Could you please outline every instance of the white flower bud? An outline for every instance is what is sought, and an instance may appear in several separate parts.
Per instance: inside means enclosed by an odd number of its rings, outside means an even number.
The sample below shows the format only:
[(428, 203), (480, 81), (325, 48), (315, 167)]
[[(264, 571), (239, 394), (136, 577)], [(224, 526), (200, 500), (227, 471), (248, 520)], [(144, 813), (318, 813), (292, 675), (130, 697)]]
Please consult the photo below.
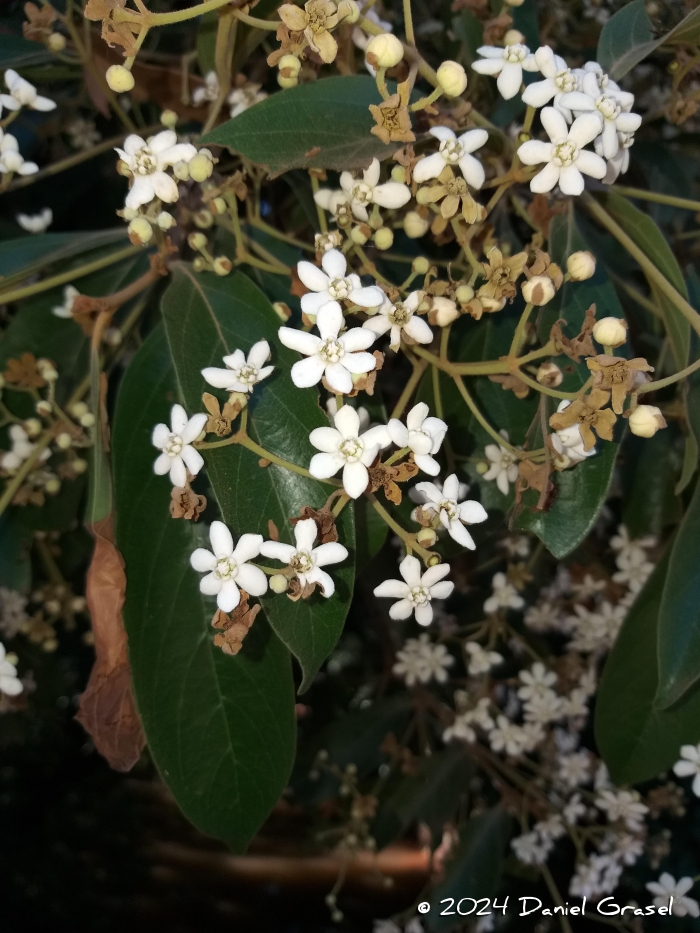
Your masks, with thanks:
[(194, 215), (193, 220), (196, 226), (201, 229), (209, 229), (213, 224), (213, 214), (208, 210), (203, 209), (198, 211)]
[(539, 384), (553, 388), (557, 387), (563, 382), (563, 375), (562, 371), (558, 365), (552, 362), (544, 362), (539, 367), (536, 375), (536, 379)]
[(393, 243), (394, 237), (392, 229), (388, 227), (382, 227), (375, 232), (373, 239), (377, 249), (384, 250), (390, 249)]
[(405, 216), (403, 222), (403, 227), (404, 231), (409, 238), (417, 239), (425, 235), (428, 230), (430, 225), (428, 220), (423, 217), (417, 211), (409, 211)]
[(108, 85), (111, 90), (117, 93), (124, 93), (133, 89), (135, 82), (133, 75), (127, 68), (122, 65), (112, 65), (107, 70), (105, 77)]
[(359, 20), (361, 13), (358, 3), (354, 0), (340, 0), (338, 7), (338, 13), (340, 21), (347, 23), (354, 24)]
[(593, 336), (596, 341), (606, 347), (617, 348), (624, 344), (627, 338), (627, 323), (624, 319), (620, 319), (613, 317), (605, 317), (595, 323), (593, 330)]
[(290, 307), (286, 303), (282, 302), (273, 302), (272, 307), (275, 312), (281, 320), (285, 323), (289, 320), (292, 314)]
[(156, 218), (156, 224), (161, 230), (166, 231), (176, 225), (176, 221), (172, 214), (166, 211), (161, 211)]
[(390, 68), (395, 66), (403, 59), (404, 53), (403, 43), (394, 35), (390, 33), (374, 36), (369, 42), (366, 49), (366, 56), (372, 65), (376, 62), (376, 67)]
[(56, 441), (58, 447), (63, 450), (67, 450), (72, 446), (73, 440), (70, 434), (65, 431), (57, 436)]
[(160, 122), (169, 129), (174, 129), (179, 119), (178, 113), (170, 109), (167, 109), (161, 112)]
[(392, 168), (391, 175), (392, 180), (399, 183), (404, 184), (406, 183), (406, 170), (402, 165), (397, 165)]
[(153, 231), (149, 221), (144, 217), (137, 217), (128, 224), (128, 234), (130, 242), (136, 246), (141, 246), (145, 245), (152, 239)]
[(176, 178), (181, 181), (187, 181), (190, 177), (190, 172), (188, 162), (180, 161), (173, 165), (173, 173)]
[(50, 51), (57, 53), (62, 52), (66, 46), (66, 37), (60, 33), (53, 32), (48, 38), (47, 45)]
[[(53, 477), (48, 479), (44, 486), (45, 492), (50, 495), (56, 495), (60, 491), (61, 485), (60, 481), (57, 477)], [(59, 605), (59, 612), (60, 610), (60, 603)]]
[(37, 370), (42, 377), (49, 383), (58, 379), (58, 373), (52, 361), (45, 358), (41, 358), (37, 361), (36, 366)]
[(109, 346), (114, 347), (121, 345), (122, 340), (122, 335), (120, 331), (117, 327), (111, 327), (106, 329), (103, 335), (103, 342)]
[(299, 82), (298, 78), (296, 76), (286, 77), (280, 72), (277, 77), (277, 82), (279, 86), (283, 89), (289, 89), (297, 86)]
[(193, 232), (188, 235), (188, 244), (192, 249), (198, 251), (207, 247), (208, 242), (207, 238), (203, 233)]
[(42, 425), (38, 418), (31, 418), (23, 422), (23, 427), (26, 433), (30, 438), (38, 436), (42, 430)]
[(120, 213), (121, 217), (126, 221), (129, 222), (139, 216), (139, 211), (133, 208), (125, 207)]
[(504, 46), (513, 45), (521, 45), (525, 44), (526, 39), (523, 33), (516, 29), (509, 29), (503, 37)]
[(79, 475), (85, 473), (88, 467), (88, 463), (87, 460), (81, 458), (77, 458), (72, 461), (72, 468), (75, 473)]
[(646, 438), (651, 438), (660, 429), (666, 427), (666, 422), (659, 408), (654, 406), (646, 405), (642, 404), (637, 406), (632, 412), (629, 417), (629, 426), (631, 431), (634, 435)]
[(460, 314), (454, 301), (444, 297), (434, 297), (429, 317), (430, 322), (438, 326), (443, 327), (447, 326), (458, 318)]
[(189, 161), (188, 165), (190, 177), (196, 182), (201, 183), (210, 177), (213, 172), (213, 162), (210, 156), (204, 152), (200, 152)]
[(279, 70), (284, 76), (289, 78), (298, 76), (301, 68), (301, 61), (294, 55), (289, 54), (282, 56), (278, 63)]
[(41, 417), (47, 416), (51, 413), (52, 409), (51, 403), (45, 400), (39, 400), (35, 406), (35, 410)]
[(431, 528), (423, 528), (416, 534), (416, 539), (421, 546), (429, 548), (433, 546), (437, 540), (437, 533)]
[(86, 428), (90, 428), (94, 426), (95, 422), (95, 417), (90, 411), (82, 416), (79, 420), (81, 425)]
[(350, 234), (350, 239), (358, 245), (362, 246), (368, 241), (370, 234), (366, 232), (369, 228), (364, 225), (352, 227)]
[(591, 278), (595, 272), (596, 266), (596, 260), (592, 253), (588, 251), (578, 251), (571, 254), (567, 260), (567, 271), (573, 281), (582, 281)]
[(461, 304), (468, 304), (473, 298), (475, 293), (473, 287), (463, 284), (456, 289), (455, 296), (456, 300)]
[(211, 213), (217, 216), (225, 214), (228, 210), (228, 206), (226, 200), (222, 197), (216, 197), (209, 202)]
[(414, 259), (412, 263), (412, 271), (420, 275), (426, 275), (430, 267), (430, 262), (426, 257), (420, 256)]
[(225, 276), (229, 274), (233, 267), (232, 262), (226, 257), (218, 257), (214, 259), (213, 270), (218, 276)]
[(208, 267), (207, 261), (202, 256), (198, 256), (194, 258), (192, 265), (195, 272), (200, 272), (205, 271)]
[(437, 77), (438, 83), (443, 92), (449, 97), (458, 97), (463, 93), (467, 86), (467, 76), (463, 67), (457, 62), (448, 60), (442, 63), (437, 71)]
[(84, 415), (88, 413), (89, 409), (87, 403), (80, 401), (73, 404), (70, 409), (70, 413), (74, 418), (79, 419)]
[(275, 574), (270, 577), (269, 582), (270, 589), (275, 593), (278, 594), (284, 593), (288, 587), (288, 579), (282, 574)]
[(531, 278), (524, 283), (521, 289), (524, 300), (536, 306), (541, 306), (547, 304), (554, 296), (556, 292), (553, 282), (548, 276), (540, 275)]

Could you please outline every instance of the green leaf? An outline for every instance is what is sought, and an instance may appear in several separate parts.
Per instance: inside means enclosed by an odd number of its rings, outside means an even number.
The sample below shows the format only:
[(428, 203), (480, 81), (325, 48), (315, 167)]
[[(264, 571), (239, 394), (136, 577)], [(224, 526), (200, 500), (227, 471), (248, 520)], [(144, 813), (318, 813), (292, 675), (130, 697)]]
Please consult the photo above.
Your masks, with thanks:
[(200, 141), (204, 144), (220, 144), (267, 168), (271, 174), (276, 175), (294, 168), (323, 168), (341, 170), (366, 166), (371, 158), (388, 158), (399, 145), (386, 145), (370, 132), (375, 123), (368, 107), (382, 101), (372, 77), (355, 75), (331, 77), (276, 93), (218, 127)]
[[(264, 338), (270, 343), (275, 371), (253, 394), (249, 408), (249, 436), (270, 453), (306, 468), (314, 452), (307, 438), (311, 430), (329, 423), (319, 406), (316, 389), (296, 389), (288, 374), (298, 355), (278, 344), (277, 333), (280, 322), (266, 297), (242, 272), (222, 279), (212, 274), (195, 275), (188, 266), (179, 264), (163, 300), (163, 313), (173, 360), (188, 413), (201, 410), (201, 392), (209, 390), (200, 373), (205, 366), (222, 366), (222, 357), (239, 347), (247, 352), (254, 342)], [(320, 509), (335, 488), (273, 464), (261, 469), (258, 456), (236, 444), (204, 452), (208, 474), (225, 522), (238, 534), (246, 532), (268, 534), (268, 519), (274, 522), (283, 541), (294, 541), (290, 521), (305, 504)], [(338, 641), (350, 603), (354, 576), (354, 521), (352, 505), (347, 505), (337, 522), (340, 540), (351, 553), (346, 563), (332, 569), (337, 592), (327, 600), (317, 591), (309, 600), (294, 601), (272, 594), (261, 601), (273, 629), (301, 663), (303, 675), (302, 691), (307, 689), (321, 665)]]
[(653, 706), (658, 684), (658, 658), (657, 643), (659, 614), (670, 551), (668, 549), (628, 613), (604, 669), (596, 703), (595, 720), (595, 736), (598, 747), (615, 784), (636, 783), (653, 778), (670, 767), (677, 760), (681, 744), (700, 742), (700, 691), (695, 685), (672, 709), (662, 710)]
[(382, 548), (388, 535), (389, 528), (375, 509), (371, 507), (367, 499), (363, 497), (355, 503), (356, 544), (357, 548), (356, 561), (356, 568), (358, 573), (365, 568)]
[[(463, 927), (464, 919), (457, 911), (456, 906), (461, 898), (486, 898), (495, 895), (500, 876), (504, 849), (511, 835), (513, 820), (504, 810), (497, 807), (475, 816), (461, 829), (459, 846), (447, 866), (445, 878), (431, 892), (430, 900), (431, 910), (426, 916), (425, 925), (429, 933), (443, 933)], [(448, 906), (440, 903), (447, 898), (454, 898), (453, 915), (444, 915), (443, 910)], [(474, 905), (468, 900), (461, 909), (468, 910)]]
[(15, 34), (0, 33), (0, 69), (17, 68), (24, 65), (37, 64), (49, 61), (54, 57), (39, 43), (28, 40), (22, 36)]
[(624, 491), (624, 501), (622, 519), (632, 538), (638, 538), (647, 535), (660, 535), (665, 527), (680, 520), (682, 513), (680, 500), (674, 493), (674, 486), (680, 466), (680, 458), (677, 449), (677, 439), (672, 430), (663, 430), (647, 440), (629, 434), (625, 443), (622, 487)]
[(659, 43), (655, 40), (651, 22), (646, 12), (645, 0), (635, 0), (627, 3), (606, 22), (600, 34), (596, 58), (603, 68), (613, 79), (618, 80), (626, 74), (656, 48)]
[(658, 648), (659, 656), (659, 682), (655, 704), (663, 710), (678, 701), (700, 677), (700, 569), (697, 558), (697, 544), (700, 539), (700, 484), (697, 483), (694, 495), (679, 528), (671, 550), (669, 566), (663, 591), (659, 616)]
[(238, 655), (230, 657), (214, 646), (210, 621), (216, 605), (199, 593), (198, 576), (189, 566), (189, 555), (202, 541), (204, 529), (187, 520), (173, 520), (169, 514), (170, 487), (167, 478), (153, 475), (150, 436), (154, 424), (169, 420), (169, 409), (177, 397), (177, 383), (162, 328), (156, 329), (133, 359), (120, 388), (114, 421), (113, 442), (118, 546), (126, 563), (127, 593), (123, 614), (127, 630), (135, 696), (153, 760), (184, 813), (200, 830), (225, 840), (235, 851), (243, 851), (274, 805), (287, 782), (293, 760), (295, 740), (294, 699), (290, 655), (271, 630), (259, 613)]
[(0, 517), (0, 585), (17, 591), (28, 592), (31, 586), (32, 579), (30, 553), (32, 544), (32, 534), (19, 520), (16, 509), (11, 509), (4, 512)]
[(4, 291), (48, 265), (62, 262), (77, 255), (89, 254), (93, 250), (125, 240), (124, 228), (116, 228), (111, 230), (99, 231), (91, 231), (87, 233), (47, 233), (39, 235), (29, 235), (0, 242), (0, 285)]

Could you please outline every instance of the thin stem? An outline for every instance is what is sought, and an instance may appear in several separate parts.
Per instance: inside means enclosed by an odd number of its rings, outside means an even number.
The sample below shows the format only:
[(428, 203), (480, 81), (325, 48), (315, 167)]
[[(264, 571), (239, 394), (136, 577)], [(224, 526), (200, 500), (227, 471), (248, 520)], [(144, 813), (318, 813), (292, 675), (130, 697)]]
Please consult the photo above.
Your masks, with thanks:
[(115, 23), (136, 23), (140, 25), (144, 24), (149, 27), (161, 26), (186, 21), (200, 16), (210, 11), (215, 10), (228, 4), (231, 0), (208, 0), (195, 6), (186, 8), (182, 10), (166, 13), (143, 13), (117, 8), (113, 12), (112, 17)]
[(39, 462), (42, 452), (52, 441), (63, 425), (62, 421), (58, 421), (38, 439), (30, 456), (22, 463), (14, 477), (9, 481), (0, 499), (0, 516), (11, 503), (15, 495), (30, 472)]
[[(320, 230), (322, 234), (326, 234), (328, 231), (327, 222), (324, 210), (314, 201), (316, 207)], [(314, 173), (310, 172), (309, 173), (313, 195), (315, 196), (319, 189), (319, 180)]]
[(700, 369), (700, 358), (687, 367), (675, 374), (662, 379), (644, 384), (636, 390), (636, 394), (639, 395), (658, 390), (674, 383), (686, 377), (699, 369)]
[(338, 487), (342, 485), (337, 479), (326, 479), (320, 480), (305, 469), (272, 453), (256, 443), (247, 435), (240, 432), (219, 442), (201, 443), (194, 445), (200, 450), (211, 450), (235, 444), (242, 446), (256, 454), (262, 459), (302, 476)]
[(617, 194), (641, 200), (664, 204), (696, 212), (700, 210), (700, 202), (683, 198), (632, 187), (620, 186), (616, 184), (613, 190)]
[(433, 395), (436, 416), (440, 419), (444, 421), (444, 412), (440, 387), (439, 377), (440, 371), (436, 366), (432, 366), (431, 368)]
[(518, 450), (498, 433), (488, 422), (480, 411), (464, 384), (462, 377), (458, 375), (453, 376), (456, 386), (470, 410), (479, 423), (490, 436), (502, 447), (509, 451), (511, 454), (519, 459), (524, 459), (523, 451)]
[(380, 503), (372, 493), (364, 493), (375, 510), (385, 522), (404, 542), (410, 551), (416, 551), (422, 558), (426, 564), (434, 555), (419, 545), (414, 536), (405, 531), (392, 517)]
[[(553, 900), (558, 907), (564, 907), (564, 903), (548, 866), (545, 864), (540, 867), (542, 876), (548, 888)], [(572, 929), (569, 921), (565, 914), (561, 913), (559, 917), (563, 933), (572, 933)]]
[(258, 29), (272, 31), (277, 29), (279, 25), (279, 20), (272, 21), (254, 17), (244, 13), (240, 10), (234, 10), (235, 17), (248, 25)]
[(414, 47), (416, 46), (415, 35), (412, 16), (411, 0), (403, 0), (403, 8), (405, 31), (407, 40), (410, 45)]
[(522, 313), (514, 334), (508, 356), (512, 358), (516, 357), (522, 341), (527, 323), (533, 308), (532, 303), (527, 303)]
[(390, 418), (399, 418), (401, 417), (421, 378), (428, 364), (426, 360), (417, 360), (413, 366), (413, 371), (402, 392), (391, 414)]
[(575, 392), (566, 392), (554, 389), (539, 383), (528, 376), (520, 370), (513, 374), (530, 387), (543, 394), (554, 398), (563, 399), (575, 399), (579, 397), (582, 390)]

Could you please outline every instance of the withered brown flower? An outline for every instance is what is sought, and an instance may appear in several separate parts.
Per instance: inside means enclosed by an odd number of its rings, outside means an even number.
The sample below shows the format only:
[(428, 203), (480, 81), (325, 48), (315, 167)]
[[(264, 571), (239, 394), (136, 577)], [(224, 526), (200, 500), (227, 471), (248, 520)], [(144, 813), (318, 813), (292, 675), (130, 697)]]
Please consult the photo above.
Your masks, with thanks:
[(397, 92), (389, 97), (380, 104), (368, 106), (376, 124), (370, 131), (387, 144), (391, 142), (415, 142), (415, 137), (412, 131), (408, 104), (410, 97), (410, 82), (406, 81), (398, 85)]
[(4, 380), (7, 384), (20, 389), (40, 388), (46, 385), (46, 381), (37, 368), (37, 361), (33, 353), (25, 352), (18, 358), (7, 359), (7, 367), (3, 373)]
[(24, 6), (24, 12), (29, 22), (22, 23), (22, 31), (24, 38), (32, 41), (45, 42), (52, 31), (51, 27), (56, 18), (56, 12), (52, 6), (48, 5), (40, 9), (34, 2), (27, 2)]
[(537, 248), (535, 251), (535, 258), (532, 265), (523, 269), (528, 279), (534, 276), (540, 276), (544, 275), (551, 279), (555, 289), (559, 289), (563, 283), (564, 279), (564, 275), (559, 265), (551, 261), (549, 254)]
[(207, 505), (207, 500), (205, 496), (196, 494), (188, 485), (184, 487), (173, 487), (171, 494), (170, 513), (173, 518), (197, 521)]
[(601, 439), (612, 441), (613, 437), (613, 427), (617, 419), (615, 413), (610, 409), (604, 408), (610, 400), (610, 392), (599, 388), (594, 388), (589, 394), (581, 399), (576, 399), (565, 410), (553, 414), (549, 420), (550, 426), (557, 431), (578, 424), (584, 444), (584, 448), (588, 450), (595, 445), (594, 430)]
[(644, 373), (654, 371), (644, 358), (635, 358), (630, 360), (608, 355), (602, 354), (595, 357), (587, 359), (586, 363), (589, 369), (594, 375), (593, 386), (605, 389), (610, 389), (612, 394), (612, 409), (617, 414), (622, 414), (626, 395), (639, 383), (648, 380)]
[(461, 207), (461, 214), (467, 224), (475, 224), (482, 216), (482, 207), (474, 199), (469, 191), (467, 183), (463, 177), (456, 176), (450, 166), (446, 166), (438, 178), (437, 183), (422, 190), (427, 203), (436, 203), (441, 200), (440, 213), (441, 217), (447, 220), (453, 217)]
[(369, 468), (370, 490), (374, 492), (383, 487), (385, 497), (394, 504), (399, 505), (402, 500), (402, 492), (397, 484), (407, 481), (418, 473), (419, 469), (413, 460), (412, 458), (401, 464), (388, 466), (380, 462)]
[(517, 398), (526, 398), (530, 391), (530, 387), (525, 383), (515, 374), (510, 373), (508, 374), (489, 375), (489, 380), (493, 382), (501, 384), (504, 391), (512, 391)]
[(305, 506), (301, 508), (299, 515), (290, 518), (290, 523), (294, 526), (300, 521), (311, 518), (316, 522), (318, 539), (320, 544), (337, 542), (339, 538), (336, 526), (335, 517), (329, 509), (325, 507), (319, 510), (314, 509), (310, 506)]
[(227, 614), (220, 610), (215, 613), (212, 619), (212, 626), (223, 631), (214, 636), (214, 645), (221, 648), (225, 654), (236, 655), (241, 649), (243, 641), (261, 608), (259, 604), (249, 605), (249, 594), (241, 590), (239, 604), (231, 614)]
[(500, 249), (494, 247), (487, 255), (487, 262), (482, 264), (483, 273), (487, 281), (479, 289), (478, 294), (494, 299), (499, 299), (503, 298), (511, 300), (515, 297), (516, 293), (515, 283), (522, 273), (527, 259), (527, 252), (521, 252), (509, 257), (504, 257)]
[(282, 4), (278, 9), (278, 15), (282, 21), (292, 33), (303, 33), (311, 49), (317, 53), (326, 64), (335, 61), (338, 49), (337, 42), (330, 32), (340, 23), (340, 18), (338, 8), (332, 0), (308, 0), (303, 9), (290, 3)]
[(550, 333), (550, 339), (554, 341), (560, 351), (578, 364), (582, 356), (595, 356), (597, 352), (592, 340), (592, 332), (595, 324), (596, 310), (596, 305), (592, 304), (586, 311), (583, 324), (580, 332), (575, 338), (568, 338), (563, 332), (561, 325), (566, 322), (562, 319), (555, 322)]
[(202, 397), (202, 401), (206, 409), (209, 413), (209, 417), (206, 424), (206, 432), (213, 433), (220, 437), (225, 437), (232, 433), (232, 423), (241, 411), (241, 406), (239, 401), (232, 402), (228, 400), (221, 409), (218, 398), (209, 393), (203, 393)]

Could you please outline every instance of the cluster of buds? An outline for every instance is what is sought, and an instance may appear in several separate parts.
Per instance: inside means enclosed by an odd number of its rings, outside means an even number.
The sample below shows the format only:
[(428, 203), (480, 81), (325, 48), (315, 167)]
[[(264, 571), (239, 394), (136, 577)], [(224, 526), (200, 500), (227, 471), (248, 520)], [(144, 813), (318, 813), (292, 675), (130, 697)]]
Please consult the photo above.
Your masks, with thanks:
[(189, 234), (187, 241), (190, 248), (201, 254), (195, 258), (193, 262), (194, 269), (198, 272), (211, 271), (220, 276), (225, 276), (229, 274), (233, 268), (233, 264), (231, 260), (224, 256), (212, 257), (208, 249), (209, 241), (204, 233), (198, 231)]

